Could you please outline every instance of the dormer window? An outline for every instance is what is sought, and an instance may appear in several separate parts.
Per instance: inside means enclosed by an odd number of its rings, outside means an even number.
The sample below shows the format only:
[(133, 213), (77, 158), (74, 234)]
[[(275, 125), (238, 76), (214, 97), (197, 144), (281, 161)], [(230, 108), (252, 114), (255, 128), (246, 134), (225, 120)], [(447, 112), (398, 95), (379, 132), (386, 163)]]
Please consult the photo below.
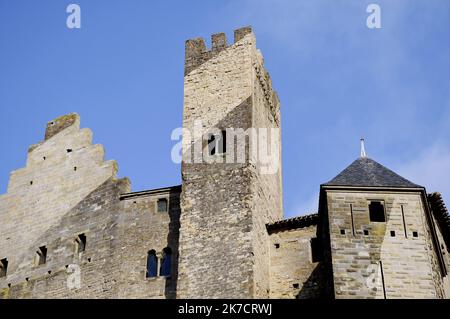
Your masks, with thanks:
[(386, 221), (384, 205), (384, 202), (380, 201), (370, 201), (369, 204), (369, 209), (370, 221), (373, 222), (384, 222)]

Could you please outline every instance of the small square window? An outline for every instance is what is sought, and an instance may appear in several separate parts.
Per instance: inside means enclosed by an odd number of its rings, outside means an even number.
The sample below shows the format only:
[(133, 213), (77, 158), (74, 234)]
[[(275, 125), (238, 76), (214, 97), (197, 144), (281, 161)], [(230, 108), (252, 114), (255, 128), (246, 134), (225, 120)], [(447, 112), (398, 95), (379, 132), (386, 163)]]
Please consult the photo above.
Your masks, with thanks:
[(161, 198), (157, 200), (157, 211), (160, 212), (167, 212), (168, 210), (168, 202), (166, 198)]
[(391, 237), (395, 237), (396, 235), (395, 231), (390, 231), (390, 233)]
[(369, 204), (369, 209), (370, 221), (373, 222), (385, 222), (386, 220), (385, 216), (384, 203), (380, 201), (370, 201)]
[(298, 283), (294, 283), (293, 286), (294, 289), (298, 289), (299, 288), (299, 284)]
[(369, 235), (369, 231), (366, 229), (363, 231), (365, 236), (368, 236)]
[(418, 236), (418, 232), (417, 231), (413, 231), (413, 237), (417, 238)]
[(274, 245), (276, 249), (280, 248), (280, 244), (277, 243), (275, 244)]
[(345, 229), (341, 229), (340, 232), (341, 235), (345, 235), (346, 232)]

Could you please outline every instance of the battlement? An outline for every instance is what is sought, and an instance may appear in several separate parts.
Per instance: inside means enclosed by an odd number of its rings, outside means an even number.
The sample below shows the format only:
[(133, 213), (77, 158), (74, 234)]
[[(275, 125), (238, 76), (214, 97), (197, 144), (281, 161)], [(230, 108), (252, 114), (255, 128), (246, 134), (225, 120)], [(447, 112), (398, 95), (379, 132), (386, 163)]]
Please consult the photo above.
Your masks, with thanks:
[[(219, 52), (229, 47), (225, 33), (217, 33), (211, 35), (211, 50), (208, 50), (206, 46), (204, 38), (195, 38), (187, 40), (185, 44), (185, 75), (212, 57)], [(247, 26), (234, 30), (234, 44), (236, 44), (250, 34), (253, 34), (252, 28), (249, 26)]]
[(79, 115), (75, 113), (71, 113), (71, 114), (64, 115), (57, 118), (47, 123), (45, 134), (45, 140), (49, 139), (60, 132), (68, 127), (78, 123), (79, 127), (80, 119)]

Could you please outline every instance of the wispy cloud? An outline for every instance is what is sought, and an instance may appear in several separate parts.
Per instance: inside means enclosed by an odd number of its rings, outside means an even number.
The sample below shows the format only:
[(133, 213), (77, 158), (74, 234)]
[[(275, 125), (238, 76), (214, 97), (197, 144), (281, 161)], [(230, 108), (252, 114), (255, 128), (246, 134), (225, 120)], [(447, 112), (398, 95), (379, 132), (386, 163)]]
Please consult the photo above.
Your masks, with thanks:
[(433, 144), (422, 152), (417, 158), (415, 158), (401, 166), (398, 171), (401, 175), (418, 184), (426, 187), (428, 192), (432, 192), (437, 191), (441, 193), (447, 204), (450, 204), (450, 145), (443, 143), (441, 140)]

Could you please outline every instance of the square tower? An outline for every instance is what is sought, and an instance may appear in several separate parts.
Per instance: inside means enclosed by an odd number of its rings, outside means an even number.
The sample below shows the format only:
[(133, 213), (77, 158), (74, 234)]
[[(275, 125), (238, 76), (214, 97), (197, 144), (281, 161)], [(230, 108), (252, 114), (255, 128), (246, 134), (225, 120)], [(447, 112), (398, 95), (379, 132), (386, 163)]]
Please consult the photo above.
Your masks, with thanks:
[(444, 283), (447, 272), (439, 241), (439, 231), (436, 226), (428, 201), (425, 188), (409, 181), (369, 158), (363, 156), (354, 162), (328, 183), (321, 185), (319, 216), (323, 225), (323, 237), (327, 251), (326, 256), (332, 275), (334, 294), (335, 298), (375, 298), (379, 299), (406, 298), (444, 298)]
[(269, 75), (264, 69), (262, 55), (256, 48), (255, 36), (249, 26), (234, 31), (234, 43), (229, 46), (224, 33), (212, 35), (212, 49), (207, 50), (203, 39), (198, 38), (186, 41), (184, 89), (182, 188), (181, 200), (179, 276), (177, 296), (181, 298), (239, 298), (268, 297), (269, 283), (268, 235), (266, 229), (266, 224), (282, 218), (282, 200), (280, 118), (279, 101), (276, 93), (273, 89)]

